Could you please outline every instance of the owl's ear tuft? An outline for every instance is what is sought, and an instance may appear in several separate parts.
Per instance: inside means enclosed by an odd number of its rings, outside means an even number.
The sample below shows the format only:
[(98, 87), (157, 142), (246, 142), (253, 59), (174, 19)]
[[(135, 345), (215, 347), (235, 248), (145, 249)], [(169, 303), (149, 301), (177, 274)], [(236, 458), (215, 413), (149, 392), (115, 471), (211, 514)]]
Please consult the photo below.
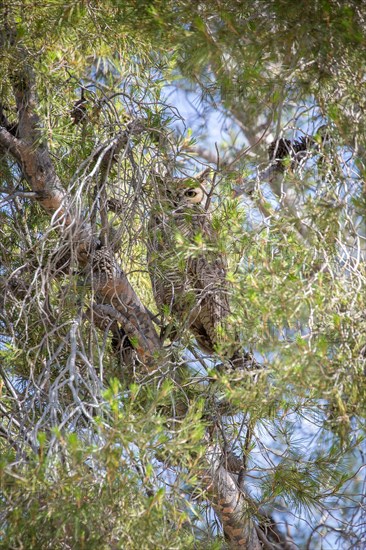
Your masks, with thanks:
[(208, 180), (207, 179), (212, 171), (212, 168), (210, 167), (205, 168), (205, 169), (195, 176), (195, 179), (200, 183), (204, 183)]

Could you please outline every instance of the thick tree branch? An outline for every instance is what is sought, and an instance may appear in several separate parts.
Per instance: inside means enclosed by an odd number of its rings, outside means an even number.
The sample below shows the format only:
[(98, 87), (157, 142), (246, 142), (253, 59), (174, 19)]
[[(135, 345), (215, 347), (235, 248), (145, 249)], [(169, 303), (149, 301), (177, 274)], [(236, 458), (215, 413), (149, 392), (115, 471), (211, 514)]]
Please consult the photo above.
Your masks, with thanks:
[(125, 349), (126, 362), (128, 364), (127, 357), (128, 355), (130, 362), (132, 359), (129, 350), (132, 341), (138, 357), (145, 357), (145, 363), (150, 364), (149, 357), (146, 353), (146, 350), (149, 350), (149, 340), (133, 323), (128, 316), (123, 314), (111, 305), (107, 304), (94, 304), (92, 309), (88, 310), (87, 315), (89, 319), (102, 329), (105, 330), (109, 328), (112, 332), (115, 339), (122, 338), (119, 331), (118, 322), (122, 325), (127, 339)]
[(5, 126), (0, 126), (0, 145), (3, 150), (10, 153), (18, 162), (21, 162), (21, 157), (19, 149), (19, 140), (15, 136), (11, 134)]
[(246, 499), (244, 492), (240, 490), (235, 475), (229, 472), (225, 466), (224, 457), (219, 445), (211, 445), (208, 449), (206, 456), (210, 468), (204, 474), (203, 478), (214, 509), (219, 518), (222, 523), (225, 536), (231, 550), (261, 550), (262, 547), (258, 537), (255, 524), (251, 518), (252, 511), (249, 508), (249, 500)]
[[(57, 174), (46, 144), (40, 132), (41, 122), (35, 109), (37, 104), (35, 81), (32, 71), (24, 60), (24, 52), (21, 51), (18, 67), (12, 76), (13, 89), (19, 117), (16, 138), (4, 127), (0, 128), (0, 144), (20, 165), (27, 181), (42, 207), (51, 215), (59, 230), (69, 235), (79, 264), (84, 267), (89, 264), (95, 272), (95, 276), (91, 278), (92, 287), (103, 302), (108, 304), (119, 312), (119, 320), (126, 323), (125, 332), (133, 334), (133, 338), (140, 361), (151, 368), (160, 349), (160, 341), (150, 317), (131, 286), (124, 272), (117, 266), (106, 282), (100, 275), (100, 270), (94, 259), (98, 243), (93, 235), (91, 226), (81, 219)], [(114, 153), (127, 141), (125, 135), (115, 143)], [(130, 130), (141, 131), (140, 124)]]
[(245, 471), (244, 461), (229, 449), (223, 450), (218, 442), (207, 446), (206, 461), (209, 466), (204, 472), (201, 478), (216, 513), (222, 524), (226, 540), (231, 550), (259, 550), (265, 548), (269, 550), (295, 550), (295, 546), (291, 540), (279, 530), (275, 520), (265, 511), (257, 508), (258, 523), (254, 522), (252, 518), (256, 504), (246, 493), (244, 486), (240, 481), (241, 474)]

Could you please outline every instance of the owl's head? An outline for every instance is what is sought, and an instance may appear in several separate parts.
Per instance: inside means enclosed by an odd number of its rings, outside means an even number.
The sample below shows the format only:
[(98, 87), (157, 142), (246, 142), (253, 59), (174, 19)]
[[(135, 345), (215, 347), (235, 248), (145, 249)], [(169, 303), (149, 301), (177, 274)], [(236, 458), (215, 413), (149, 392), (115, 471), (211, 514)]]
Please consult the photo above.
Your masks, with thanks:
[(204, 188), (198, 181), (192, 178), (187, 178), (183, 180), (180, 180), (177, 186), (177, 197), (180, 204), (187, 206), (191, 206), (204, 203), (206, 195)]

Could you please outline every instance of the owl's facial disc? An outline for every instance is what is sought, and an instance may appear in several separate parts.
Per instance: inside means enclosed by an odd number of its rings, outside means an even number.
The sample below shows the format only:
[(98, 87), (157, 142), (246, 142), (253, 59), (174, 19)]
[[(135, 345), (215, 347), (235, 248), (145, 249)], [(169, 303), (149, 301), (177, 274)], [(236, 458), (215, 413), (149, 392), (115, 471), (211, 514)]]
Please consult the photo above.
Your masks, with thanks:
[(198, 204), (202, 202), (204, 198), (204, 192), (202, 188), (201, 187), (197, 187), (193, 188), (194, 187), (186, 189), (185, 189), (183, 193), (184, 200), (189, 204)]

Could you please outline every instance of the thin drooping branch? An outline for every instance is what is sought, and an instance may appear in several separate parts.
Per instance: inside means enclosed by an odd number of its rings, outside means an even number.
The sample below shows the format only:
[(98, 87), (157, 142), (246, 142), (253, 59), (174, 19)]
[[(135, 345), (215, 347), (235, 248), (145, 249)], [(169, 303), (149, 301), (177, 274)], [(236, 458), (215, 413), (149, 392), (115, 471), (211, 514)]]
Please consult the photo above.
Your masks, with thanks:
[[(136, 351), (141, 362), (149, 368), (153, 368), (160, 346), (160, 340), (156, 332), (151, 318), (130, 284), (123, 270), (117, 266), (111, 251), (105, 251), (114, 269), (109, 269), (107, 280), (103, 276), (101, 268), (95, 260), (99, 243), (93, 235), (91, 226), (81, 218), (57, 174), (47, 146), (40, 133), (41, 122), (36, 112), (37, 100), (33, 71), (21, 58), (17, 69), (12, 76), (12, 85), (18, 113), (16, 137), (4, 126), (0, 127), (0, 148), (14, 158), (20, 166), (24, 176), (40, 204), (52, 217), (53, 224), (60, 231), (70, 235), (76, 258), (81, 267), (91, 266), (95, 276), (91, 276), (92, 287), (99, 299), (119, 311), (118, 320), (126, 322), (125, 332), (132, 335), (132, 341), (136, 346)], [(127, 136), (123, 135), (117, 140), (112, 152), (116, 155), (122, 143), (126, 143)], [(141, 132), (141, 126), (137, 125), (130, 128), (130, 132)], [(19, 55), (24, 58), (24, 52)]]
[[(283, 171), (279, 170), (279, 165), (273, 162), (268, 168), (260, 172), (257, 178), (257, 182), (240, 184), (241, 190), (238, 194), (245, 194), (255, 199), (256, 206), (267, 219), (272, 214), (263, 200), (259, 192), (259, 184), (267, 182), (282, 206), (293, 218), (295, 227), (303, 243), (308, 244), (309, 228), (302, 220), (302, 210), (295, 184), (284, 180)], [(228, 110), (232, 118), (242, 131), (249, 145), (249, 150), (256, 147), (262, 140), (270, 127), (273, 120), (273, 114), (268, 114), (264, 121), (254, 115), (244, 106), (240, 94), (231, 93)], [(219, 81), (224, 73), (228, 79), (232, 81), (231, 68), (237, 63), (228, 50), (225, 52), (217, 40), (215, 31), (207, 21), (206, 32), (217, 53), (212, 64), (212, 68)], [(281, 117), (278, 116), (278, 130), (280, 127)], [(253, 192), (257, 186), (257, 193)], [(279, 107), (281, 112), (282, 101)], [(311, 137), (307, 145), (311, 143)], [(301, 154), (296, 160), (300, 160)], [(243, 153), (239, 153), (239, 158)]]

